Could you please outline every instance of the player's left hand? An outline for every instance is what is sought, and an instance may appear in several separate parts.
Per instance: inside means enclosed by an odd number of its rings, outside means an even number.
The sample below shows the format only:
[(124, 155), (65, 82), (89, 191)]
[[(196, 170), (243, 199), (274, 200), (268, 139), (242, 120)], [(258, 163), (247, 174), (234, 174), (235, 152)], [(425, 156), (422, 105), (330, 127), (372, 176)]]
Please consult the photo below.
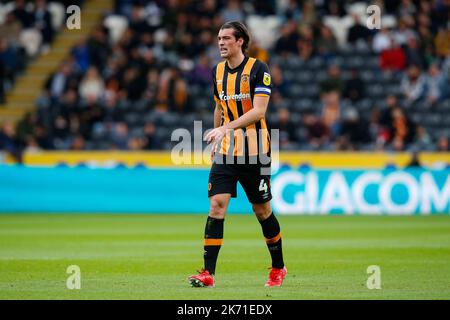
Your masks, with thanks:
[(214, 129), (206, 135), (205, 139), (208, 144), (212, 142), (218, 143), (219, 142), (222, 140), (226, 133), (226, 130), (224, 126), (222, 126)]

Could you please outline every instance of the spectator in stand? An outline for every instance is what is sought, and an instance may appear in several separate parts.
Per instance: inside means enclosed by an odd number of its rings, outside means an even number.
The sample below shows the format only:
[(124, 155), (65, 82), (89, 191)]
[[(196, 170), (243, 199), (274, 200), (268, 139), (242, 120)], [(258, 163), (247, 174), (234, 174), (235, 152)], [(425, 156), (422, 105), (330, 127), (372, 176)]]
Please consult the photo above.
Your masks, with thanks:
[(444, 136), (442, 136), (438, 138), (436, 150), (438, 152), (449, 152), (450, 150), (450, 146), (448, 137)]
[[(215, 15), (219, 9), (219, 5), (217, 0), (204, 0), (206, 1), (202, 1), (200, 5), (196, 6), (194, 6), (198, 16), (207, 17), (211, 17)], [(186, 31), (189, 31), (189, 26), (186, 26)], [(180, 13), (181, 16), (184, 13)]]
[(74, 136), (71, 142), (70, 150), (77, 151), (83, 150), (86, 148), (86, 144), (85, 140), (83, 136), (79, 134), (78, 134)]
[(325, 25), (321, 25), (320, 28), (320, 35), (316, 42), (316, 50), (318, 54), (325, 58), (329, 58), (334, 56), (338, 49), (338, 44), (336, 39), (332, 32), (331, 28)]
[(100, 76), (98, 71), (96, 67), (91, 66), (87, 71), (84, 77), (81, 81), (79, 87), (79, 94), (82, 99), (87, 99), (89, 96), (96, 100), (102, 98), (104, 91), (105, 87), (103, 79)]
[(54, 35), (54, 31), (52, 23), (52, 18), (50, 13), (47, 8), (46, 0), (35, 0), (35, 6), (33, 14), (34, 27), (41, 32), (43, 42), (43, 46), (42, 50), (45, 52), (49, 50), (49, 44), (53, 41)]
[(149, 31), (149, 26), (146, 20), (145, 11), (143, 6), (137, 2), (133, 6), (131, 11), (131, 15), (129, 21), (129, 25), (131, 30), (136, 33), (139, 34)]
[(187, 109), (188, 95), (187, 89), (187, 85), (186, 81), (182, 78), (177, 78), (174, 80), (173, 87), (173, 94), (169, 97), (171, 97), (171, 104), (173, 107), (174, 111), (181, 113), (188, 111)]
[(279, 12), (280, 10), (282, 15), (284, 19), (285, 18), (283, 22), (285, 23), (287, 19), (288, 20), (292, 18), (296, 21), (300, 21), (302, 17), (302, 11), (298, 2), (299, 1), (293, 0), (288, 0), (287, 2), (283, 2), (279, 1), (277, 4)]
[(0, 103), (4, 102), (5, 86), (10, 86), (14, 83), (16, 72), (22, 70), (24, 66), (22, 60), (21, 48), (19, 41), (19, 37), (22, 30), (22, 26), (13, 13), (13, 12), (6, 13), (4, 22), (0, 26)]
[(343, 97), (348, 99), (354, 103), (362, 99), (365, 95), (365, 87), (364, 83), (361, 78), (360, 78), (357, 70), (353, 69), (352, 71), (351, 69), (351, 78), (346, 81), (344, 87), (343, 93)]
[(341, 76), (341, 71), (338, 65), (334, 64), (331, 64), (328, 68), (328, 78), (320, 83), (320, 89), (322, 93), (328, 93), (326, 92), (336, 91), (339, 93), (343, 92), (345, 84)]
[(254, 11), (261, 15), (265, 16), (267, 15), (271, 15), (275, 14), (276, 8), (276, 1), (267, 1), (251, 0), (251, 4), (253, 5), (254, 9)]
[(18, 60), (17, 51), (10, 45), (6, 39), (0, 39), (0, 65), (2, 65), (2, 79), (7, 80), (10, 84), (14, 83), (16, 69), (18, 65)]
[(267, 63), (269, 59), (269, 52), (261, 47), (256, 39), (252, 39), (248, 53), (248, 55), (257, 59), (263, 62)]
[(426, 78), (426, 89), (427, 87), (426, 100), (430, 106), (439, 101), (447, 96), (449, 91), (450, 91), (448, 79), (441, 73), (436, 63), (431, 64), (428, 70), (428, 74)]
[(71, 140), (70, 137), (70, 130), (68, 121), (63, 117), (61, 116), (57, 116), (54, 120), (52, 130), (52, 136), (53, 140), (52, 143), (55, 147), (57, 149), (61, 149), (66, 150), (70, 148), (70, 144)]
[(5, 100), (5, 84), (6, 80), (5, 71), (5, 67), (4, 63), (0, 58), (0, 105), (4, 104)]
[(320, 149), (328, 143), (330, 139), (330, 131), (328, 127), (321, 121), (321, 119), (312, 113), (305, 113), (303, 119), (304, 125), (307, 131), (307, 135), (308, 143), (316, 150)]
[(426, 90), (426, 77), (422, 73), (421, 69), (416, 65), (411, 65), (408, 69), (401, 82), (401, 89), (403, 94), (406, 99), (407, 106), (409, 105), (423, 98), (424, 98)]
[(365, 143), (370, 142), (370, 134), (368, 124), (364, 121), (360, 117), (356, 109), (348, 109), (344, 114), (342, 124), (337, 141), (337, 150), (360, 150), (361, 146)]
[(301, 39), (299, 39), (297, 43), (298, 53), (298, 58), (303, 61), (306, 62), (310, 60), (313, 56), (314, 54), (314, 49), (313, 44), (311, 40)]
[(54, 100), (58, 100), (62, 95), (69, 87), (70, 80), (75, 78), (73, 71), (73, 67), (70, 61), (64, 61), (60, 66), (57, 72), (51, 74), (45, 85), (49, 97), (50, 97)]
[(279, 141), (281, 149), (289, 149), (293, 142), (297, 142), (296, 131), (296, 126), (291, 119), (290, 111), (286, 108), (282, 108), (277, 111), (277, 118), (275, 122), (270, 126), (274, 129), (279, 129)]
[(131, 101), (135, 101), (139, 100), (142, 96), (143, 92), (144, 92), (146, 83), (141, 78), (139, 68), (132, 66), (124, 70), (122, 79), (119, 80), (120, 86), (120, 91), (119, 96), (124, 99)]
[(269, 105), (270, 103), (269, 108), (271, 108), (271, 110), (276, 111), (280, 109), (285, 108), (287, 107), (287, 103), (283, 96), (281, 95), (279, 91), (275, 90), (272, 89), (271, 99), (270, 100)]
[(417, 126), (416, 135), (416, 142), (413, 144), (420, 150), (429, 150), (432, 145), (432, 140), (425, 127), (421, 126)]
[(6, 151), (12, 155), (18, 162), (22, 162), (22, 152), (20, 142), (16, 135), (15, 129), (13, 124), (7, 121), (0, 129), (0, 150)]
[(406, 63), (406, 56), (404, 51), (398, 44), (392, 36), (391, 40), (391, 44), (389, 48), (382, 51), (380, 57), (380, 68), (385, 71), (400, 71), (405, 69)]
[(211, 83), (212, 79), (211, 66), (210, 61), (206, 53), (202, 53), (198, 58), (197, 62), (194, 68), (191, 73), (190, 80), (192, 83), (196, 83), (203, 86), (207, 86)]
[(398, 22), (398, 26), (393, 33), (393, 38), (394, 36), (395, 41), (399, 46), (403, 46), (407, 44), (408, 39), (412, 37), (416, 37), (416, 33), (412, 30), (412, 27), (414, 27), (414, 21), (412, 17), (410, 16), (402, 16)]
[(288, 81), (284, 79), (283, 73), (280, 67), (276, 64), (272, 64), (270, 67), (272, 84), (272, 92), (278, 91), (282, 96), (287, 96), (289, 91), (289, 87), (290, 85)]
[(347, 42), (353, 45), (357, 44), (359, 41), (363, 41), (365, 43), (369, 43), (372, 36), (372, 31), (369, 30), (366, 26), (362, 24), (360, 18), (358, 14), (353, 14), (352, 16), (354, 24), (353, 25), (348, 31)]
[(45, 127), (41, 124), (39, 124), (34, 127), (34, 131), (33, 136), (37, 143), (40, 149), (49, 150), (55, 149), (54, 148), (54, 146), (52, 142), (49, 134)]
[(83, 136), (87, 140), (91, 139), (92, 134), (92, 130), (95, 124), (104, 120), (105, 114), (103, 107), (99, 102), (94, 96), (87, 96), (86, 100), (81, 108), (79, 112), (79, 116), (80, 126), (78, 130)]
[(187, 86), (186, 82), (180, 75), (179, 71), (175, 66), (166, 70), (161, 74), (159, 87), (158, 100), (165, 103), (170, 105), (165, 107), (166, 108), (172, 109), (175, 111), (182, 112), (186, 111), (187, 103)]
[(408, 144), (412, 142), (415, 137), (416, 130), (415, 125), (406, 115), (402, 109), (397, 107), (393, 110), (392, 114), (391, 135), (392, 139), (391, 140), (392, 145), (395, 150), (403, 150)]
[(298, 53), (298, 57), (305, 62), (309, 61), (312, 57), (316, 54), (314, 46), (314, 34), (313, 30), (311, 26), (306, 24), (302, 24), (299, 28), (299, 33), (300, 37), (297, 43)]
[(432, 46), (434, 41), (433, 36), (431, 29), (431, 24), (429, 16), (425, 13), (420, 13), (417, 17), (417, 22), (418, 42), (420, 43), (422, 53), (428, 47)]
[(43, 151), (40, 147), (36, 140), (37, 139), (33, 136), (28, 136), (26, 140), (24, 149), (23, 150), (24, 153), (34, 153)]
[(449, 56), (445, 58), (442, 62), (441, 66), (442, 74), (448, 78), (449, 80), (450, 78), (450, 54)]
[(309, 26), (315, 25), (318, 19), (317, 20), (317, 15), (314, 2), (313, 0), (305, 0), (307, 1), (303, 1), (303, 4), (301, 12), (302, 16), (301, 21), (302, 24), (311, 25)]
[(33, 23), (33, 17), (31, 13), (27, 11), (25, 7), (27, 5), (26, 4), (25, 0), (15, 0), (15, 5), (13, 10), (12, 13), (21, 24), (23, 29), (31, 28)]
[(415, 4), (410, 0), (401, 0), (400, 3), (398, 10), (398, 15), (401, 17), (405, 16), (414, 15), (415, 14), (417, 10)]
[(1, 24), (0, 25), (0, 40), (1, 40), (5, 39), (9, 44), (15, 47), (19, 46), (19, 37), (22, 30), (22, 26), (20, 22), (15, 16), (12, 12), (8, 12), (5, 17), (5, 21)]
[(245, 15), (242, 9), (242, 7), (239, 1), (237, 0), (230, 0), (226, 2), (226, 6), (222, 11), (221, 13), (223, 21), (244, 21), (245, 19)]
[(159, 84), (159, 73), (157, 69), (150, 69), (147, 75), (147, 82), (143, 97), (145, 99), (151, 103), (155, 103), (158, 94)]
[(369, 115), (369, 119), (368, 128), (370, 136), (370, 140), (373, 144), (373, 149), (379, 151), (383, 149), (389, 137), (389, 131), (384, 128), (380, 123), (381, 113), (380, 109), (378, 107), (374, 107)]
[(298, 52), (297, 45), (296, 45), (300, 37), (296, 29), (296, 22), (291, 19), (285, 24), (281, 27), (280, 33), (280, 37), (277, 41), (274, 48), (275, 52), (284, 56), (291, 54), (295, 54)]
[(103, 70), (105, 65), (108, 60), (108, 57), (110, 53), (110, 49), (107, 32), (104, 27), (100, 26), (95, 28), (92, 34), (88, 39), (88, 43), (90, 58), (90, 64), (97, 66), (99, 70)]
[(154, 123), (152, 122), (146, 122), (144, 126), (144, 140), (143, 149), (147, 150), (151, 150), (158, 149), (162, 148), (162, 144), (161, 142), (156, 135), (156, 127)]
[(433, 2), (432, 6), (433, 6), (431, 14), (435, 30), (439, 29), (440, 27), (444, 27), (448, 25), (449, 18), (450, 12), (450, 1), (446, 0), (441, 0), (443, 1), (437, 1)]
[(390, 31), (387, 27), (382, 27), (381, 30), (376, 33), (373, 39), (372, 46), (373, 51), (377, 53), (380, 53), (391, 48), (391, 36)]
[(441, 27), (438, 33), (435, 38), (434, 42), (436, 49), (436, 55), (441, 58), (444, 58), (450, 56), (450, 25), (445, 28)]
[(327, 127), (330, 134), (331, 139), (333, 140), (340, 134), (342, 122), (341, 121), (341, 117), (340, 96), (339, 92), (334, 90), (335, 91), (330, 91), (322, 94), (322, 102), (323, 106), (322, 107), (321, 120), (326, 127)]
[(128, 125), (124, 122), (117, 122), (115, 126), (112, 133), (111, 140), (113, 144), (114, 148), (121, 150), (126, 150), (128, 146), (128, 143), (129, 137), (130, 139)]
[(78, 116), (80, 111), (79, 107), (80, 103), (78, 93), (76, 89), (68, 89), (60, 99), (58, 104), (55, 104), (55, 115), (59, 115), (63, 116), (67, 121), (73, 116)]
[(424, 54), (421, 50), (419, 46), (418, 39), (414, 36), (410, 36), (412, 37), (408, 38), (407, 43), (405, 50), (406, 58), (406, 62), (407, 66), (414, 65), (420, 66), (420, 68), (424, 68), (425, 66)]
[(142, 150), (145, 144), (145, 140), (141, 137), (137, 136), (133, 136), (128, 140), (127, 147), (128, 150), (136, 151), (138, 150)]
[(83, 39), (79, 40), (72, 50), (71, 53), (72, 56), (75, 60), (76, 67), (78, 71), (82, 73), (86, 72), (90, 64), (90, 57), (89, 48), (87, 44), (87, 40), (85, 38), (81, 38)]
[(394, 109), (399, 108), (400, 106), (397, 97), (394, 95), (389, 95), (386, 99), (386, 108), (385, 108), (381, 111), (379, 119), (379, 123), (382, 128), (386, 128), (390, 130), (390, 125), (392, 124), (393, 118), (392, 114)]

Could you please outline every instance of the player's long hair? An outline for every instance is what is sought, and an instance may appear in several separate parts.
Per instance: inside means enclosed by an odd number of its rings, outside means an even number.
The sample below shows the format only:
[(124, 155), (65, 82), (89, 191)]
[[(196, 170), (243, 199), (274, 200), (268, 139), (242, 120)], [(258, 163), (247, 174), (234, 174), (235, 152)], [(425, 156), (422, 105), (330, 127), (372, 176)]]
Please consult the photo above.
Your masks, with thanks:
[(241, 38), (243, 39), (243, 44), (241, 48), (241, 49), (245, 56), (246, 52), (247, 53), (250, 43), (251, 39), (250, 38), (250, 34), (246, 26), (242, 23), (238, 21), (230, 21), (223, 24), (220, 29), (232, 29), (234, 30), (233, 34), (237, 40)]

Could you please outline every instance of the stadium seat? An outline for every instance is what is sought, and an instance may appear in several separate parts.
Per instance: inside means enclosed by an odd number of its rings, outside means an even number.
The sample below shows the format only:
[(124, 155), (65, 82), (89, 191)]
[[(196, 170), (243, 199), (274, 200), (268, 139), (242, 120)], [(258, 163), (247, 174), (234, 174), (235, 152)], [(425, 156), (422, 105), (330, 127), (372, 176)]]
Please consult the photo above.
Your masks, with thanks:
[(355, 103), (355, 107), (361, 112), (365, 112), (370, 110), (373, 106), (372, 100), (367, 98), (365, 98)]
[(293, 84), (289, 87), (288, 92), (289, 97), (293, 98), (297, 98), (301, 96), (302, 92), (302, 86), (298, 84)]
[(327, 79), (328, 78), (328, 74), (326, 70), (324, 69), (320, 70), (317, 70), (314, 74), (314, 81), (317, 83), (319, 83)]
[(262, 16), (251, 14), (246, 18), (246, 22), (253, 35), (254, 39), (257, 41), (258, 45), (265, 49), (271, 48), (275, 44), (277, 37), (277, 32), (279, 29), (280, 21), (277, 16)]
[(26, 29), (22, 30), (19, 36), (19, 41), (20, 45), (24, 48), (26, 52), (29, 57), (33, 57), (37, 55), (39, 51), (42, 41), (42, 36), (40, 32), (38, 30), (29, 28), (30, 29)]
[(138, 113), (134, 112), (129, 112), (125, 114), (124, 119), (130, 128), (131, 127), (137, 126), (143, 124), (143, 120), (142, 118)]
[(376, 84), (375, 85), (371, 85), (366, 87), (367, 94), (372, 98), (378, 98), (384, 96), (384, 89), (382, 85)]
[(293, 80), (299, 84), (309, 84), (313, 80), (314, 74), (313, 72), (306, 70), (301, 70), (301, 71), (296, 73), (294, 78)]

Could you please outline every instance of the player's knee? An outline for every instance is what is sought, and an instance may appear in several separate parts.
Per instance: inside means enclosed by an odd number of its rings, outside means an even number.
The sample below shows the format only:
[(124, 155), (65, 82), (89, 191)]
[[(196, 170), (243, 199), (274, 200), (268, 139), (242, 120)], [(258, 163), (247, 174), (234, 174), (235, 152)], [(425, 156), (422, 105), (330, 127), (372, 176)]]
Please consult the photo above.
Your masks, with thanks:
[(224, 202), (217, 199), (211, 199), (210, 204), (210, 215), (211, 217), (220, 219), (224, 218), (225, 214), (225, 204)]
[(252, 207), (254, 212), (256, 216), (260, 221), (264, 220), (268, 218), (272, 212), (271, 206), (266, 204), (253, 204)]

